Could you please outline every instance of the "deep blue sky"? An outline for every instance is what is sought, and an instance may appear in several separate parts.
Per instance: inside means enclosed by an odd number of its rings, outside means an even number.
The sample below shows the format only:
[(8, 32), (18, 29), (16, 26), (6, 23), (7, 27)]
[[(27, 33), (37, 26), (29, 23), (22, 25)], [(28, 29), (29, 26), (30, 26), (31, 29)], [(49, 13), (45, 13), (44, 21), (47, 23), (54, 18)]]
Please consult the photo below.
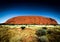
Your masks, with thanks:
[(51, 4), (48, 3), (50, 2), (46, 3), (48, 2), (45, 2), (41, 3), (4, 3), (0, 5), (0, 23), (3, 23), (9, 19), (16, 16), (42, 16), (51, 18), (55, 19), (60, 25), (60, 10), (59, 5)]

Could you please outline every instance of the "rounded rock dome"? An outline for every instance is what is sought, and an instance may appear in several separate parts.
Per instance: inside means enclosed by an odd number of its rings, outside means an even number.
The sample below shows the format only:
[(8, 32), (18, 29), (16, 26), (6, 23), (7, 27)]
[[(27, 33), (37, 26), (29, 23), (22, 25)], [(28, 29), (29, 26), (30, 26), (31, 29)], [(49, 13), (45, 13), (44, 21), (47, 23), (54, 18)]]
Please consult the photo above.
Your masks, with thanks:
[(44, 17), (40, 16), (16, 16), (18, 17), (14, 17), (9, 19), (4, 23), (7, 24), (39, 24), (37, 25), (41, 24), (45, 24), (43, 25), (48, 24), (59, 24), (56, 22), (57, 21), (51, 18)]

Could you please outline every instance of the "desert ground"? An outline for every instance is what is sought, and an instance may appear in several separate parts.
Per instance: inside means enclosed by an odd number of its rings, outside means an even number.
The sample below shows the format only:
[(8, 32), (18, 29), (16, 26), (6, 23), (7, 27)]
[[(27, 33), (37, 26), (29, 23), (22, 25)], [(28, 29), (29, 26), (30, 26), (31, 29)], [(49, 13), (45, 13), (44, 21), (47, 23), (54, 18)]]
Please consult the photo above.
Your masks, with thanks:
[(0, 42), (60, 42), (60, 25), (0, 25)]

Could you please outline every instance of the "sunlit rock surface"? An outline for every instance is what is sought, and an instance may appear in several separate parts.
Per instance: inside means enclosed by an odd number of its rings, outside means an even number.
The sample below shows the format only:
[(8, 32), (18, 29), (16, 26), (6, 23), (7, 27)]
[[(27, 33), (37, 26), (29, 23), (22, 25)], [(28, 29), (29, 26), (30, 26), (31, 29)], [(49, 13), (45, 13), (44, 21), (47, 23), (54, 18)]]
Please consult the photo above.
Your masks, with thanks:
[(40, 16), (16, 16), (18, 17), (14, 17), (10, 19), (9, 19), (4, 23), (6, 24), (57, 24), (56, 20), (55, 20), (51, 18), (44, 17)]
[[(10, 27), (10, 25), (8, 27), (7, 26), (6, 27), (4, 26), (3, 27), (0, 25), (0, 42), (60, 42), (60, 27), (59, 28), (56, 27), (56, 28), (49, 28), (47, 27), (47, 29), (43, 29), (38, 26), (36, 27), (35, 25), (34, 27), (30, 27), (29, 25), (28, 27), (24, 28), (23, 30), (21, 27), (19, 28), (19, 26), (16, 27), (13, 27), (13, 25)], [(45, 25), (45, 24), (58, 24), (56, 21), (57, 21), (51, 18), (42, 17), (42, 16), (17, 16), (17, 17), (14, 17), (6, 21), (4, 24), (23, 24), (24, 25), (24, 24), (27, 24), (28, 25), (28, 24), (39, 24), (40, 25), (40, 24), (44, 24)], [(13, 27), (13, 28), (12, 27)], [(18, 28), (17, 27), (18, 27)], [(39, 28), (38, 28), (39, 27)]]

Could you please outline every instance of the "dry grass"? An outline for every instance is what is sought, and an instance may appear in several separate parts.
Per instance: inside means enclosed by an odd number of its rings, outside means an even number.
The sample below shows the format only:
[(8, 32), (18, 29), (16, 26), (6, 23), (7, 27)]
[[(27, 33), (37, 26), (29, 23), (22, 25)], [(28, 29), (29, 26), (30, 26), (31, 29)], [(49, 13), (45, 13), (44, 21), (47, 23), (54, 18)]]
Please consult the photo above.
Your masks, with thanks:
[[(0, 26), (0, 42), (41, 42), (37, 40), (39, 39), (37, 35), (36, 36), (36, 31), (41, 30), (43, 29), (41, 27), (40, 29), (36, 27), (34, 28), (33, 29), (34, 26), (31, 27), (33, 28), (29, 27), (31, 28), (26, 28), (23, 30), (20, 28), (11, 28), (9, 27), (11, 26), (7, 27), (2, 26), (4, 27)], [(60, 28), (50, 28), (52, 27), (46, 29), (47, 33), (47, 34), (43, 36), (46, 36), (48, 40), (48, 42), (60, 42)], [(50, 33), (49, 34), (49, 32), (50, 32)], [(41, 36), (40, 35), (40, 37), (41, 37)]]

